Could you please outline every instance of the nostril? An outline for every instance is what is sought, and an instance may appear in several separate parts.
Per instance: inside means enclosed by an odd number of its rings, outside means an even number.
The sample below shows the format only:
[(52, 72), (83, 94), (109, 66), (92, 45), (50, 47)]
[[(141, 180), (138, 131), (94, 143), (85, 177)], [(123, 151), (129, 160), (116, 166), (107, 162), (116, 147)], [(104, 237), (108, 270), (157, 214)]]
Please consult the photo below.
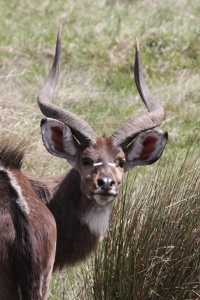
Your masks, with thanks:
[(113, 187), (111, 188), (115, 187), (115, 183), (112, 179), (110, 182), (110, 187)]
[(98, 187), (103, 187), (105, 184), (105, 182), (103, 178), (99, 178), (97, 181)]

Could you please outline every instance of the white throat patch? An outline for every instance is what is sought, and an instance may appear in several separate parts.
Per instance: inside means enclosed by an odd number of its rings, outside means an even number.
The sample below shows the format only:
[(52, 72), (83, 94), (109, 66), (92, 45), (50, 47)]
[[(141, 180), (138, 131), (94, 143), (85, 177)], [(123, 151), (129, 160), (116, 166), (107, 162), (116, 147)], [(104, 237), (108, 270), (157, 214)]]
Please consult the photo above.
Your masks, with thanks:
[(112, 205), (99, 206), (95, 205), (93, 206), (92, 206), (90, 210), (86, 212), (82, 218), (82, 222), (85, 224), (87, 224), (89, 228), (92, 233), (97, 235), (101, 235), (107, 231), (109, 226), (109, 220), (111, 212), (112, 206)]

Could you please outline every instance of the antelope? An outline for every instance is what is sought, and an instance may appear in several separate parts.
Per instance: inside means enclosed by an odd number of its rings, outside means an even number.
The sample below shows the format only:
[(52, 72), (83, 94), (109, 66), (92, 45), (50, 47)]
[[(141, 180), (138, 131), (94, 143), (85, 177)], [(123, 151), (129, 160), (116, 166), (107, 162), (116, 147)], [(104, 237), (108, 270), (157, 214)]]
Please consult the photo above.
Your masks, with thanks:
[(113, 202), (119, 192), (120, 186), (124, 172), (131, 170), (134, 166), (151, 164), (160, 158), (167, 141), (167, 133), (153, 128), (160, 125), (164, 116), (164, 111), (160, 103), (153, 97), (144, 80), (140, 59), (139, 45), (136, 38), (134, 74), (137, 89), (148, 111), (146, 114), (131, 119), (110, 136), (97, 136), (89, 124), (78, 116), (51, 103), (59, 74), (61, 57), (61, 27), (58, 32), (54, 60), (51, 70), (44, 85), (38, 95), (39, 108), (45, 117), (41, 122), (41, 130), (43, 142), (47, 150), (52, 154), (66, 160), (73, 167), (65, 174), (53, 179), (38, 179), (25, 174), (21, 169), (24, 153), (20, 146), (16, 146), (9, 142), (2, 141), (0, 148), (0, 284), (0, 299), (8, 300), (35, 299), (47, 299), (50, 279), (53, 271), (61, 269), (65, 266), (71, 266), (86, 259), (96, 248), (101, 235), (108, 229), (110, 216)]

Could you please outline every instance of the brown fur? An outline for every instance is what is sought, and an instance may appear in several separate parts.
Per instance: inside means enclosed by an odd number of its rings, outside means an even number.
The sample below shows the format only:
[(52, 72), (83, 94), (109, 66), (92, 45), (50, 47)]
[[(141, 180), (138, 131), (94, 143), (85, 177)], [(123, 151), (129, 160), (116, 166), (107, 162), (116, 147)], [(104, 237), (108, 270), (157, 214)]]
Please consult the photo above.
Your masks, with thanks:
[[(20, 170), (24, 152), (21, 146), (15, 147), (9, 143), (4, 143), (0, 151), (0, 164), (1, 168), (0, 175), (0, 185), (2, 190), (0, 201), (1, 212), (0, 239), (0, 266), (4, 279), (0, 278), (3, 282), (0, 286), (0, 294), (6, 294), (5, 299), (18, 299), (18, 288), (24, 299), (46, 299), (53, 265), (54, 263), (54, 269), (59, 269), (66, 265), (73, 265), (78, 262), (83, 260), (96, 248), (99, 238), (99, 234), (91, 232), (87, 224), (82, 222), (81, 215), (87, 214), (90, 209), (96, 205), (94, 200), (88, 199), (81, 186), (81, 175), (85, 171), (72, 169), (66, 174), (56, 179), (42, 180), (26, 176)], [(84, 155), (90, 155), (90, 158), (96, 160), (103, 158), (105, 162), (110, 162), (114, 159), (122, 156), (123, 152), (119, 148), (115, 147), (112, 141), (107, 138), (98, 138), (97, 143), (86, 149)], [(25, 207), (19, 205), (18, 200), (17, 189), (9, 177), (10, 172), (14, 176), (21, 191), (30, 213), (27, 213)], [(97, 181), (97, 177), (108, 171), (109, 175), (116, 176), (114, 171), (104, 170), (102, 167), (94, 171), (93, 181)], [(54, 262), (56, 238), (56, 225), (57, 227), (57, 242), (55, 262)], [(41, 295), (41, 275), (43, 277), (42, 296)], [(80, 164), (81, 155), (78, 154), (78, 160), (77, 164)], [(42, 202), (42, 201), (48, 206), (46, 207)], [(54, 216), (53, 219), (50, 210)]]
[[(0, 170), (0, 177), (1, 194), (0, 201), (0, 258), (0, 299), (4, 299), (8, 300), (19, 299), (19, 293), (23, 299), (42, 300), (47, 299), (49, 284), (51, 276), (55, 255), (56, 226), (53, 216), (41, 200), (37, 196), (26, 177), (19, 169), (23, 155), (20, 148), (12, 149), (7, 146), (3, 148), (7, 151), (0, 151), (5, 154), (1, 158), (0, 164), (8, 168)], [(21, 190), (23, 199), (27, 205), (28, 211), (20, 204), (19, 193), (14, 182), (10, 177), (10, 173), (16, 179), (17, 185)], [(17, 160), (14, 156), (18, 153)]]
[[(87, 157), (89, 157), (95, 161), (101, 160), (106, 158), (111, 161), (113, 161), (114, 158), (123, 158), (124, 156), (124, 154), (121, 148), (115, 146), (112, 140), (105, 136), (103, 137), (98, 137), (96, 143), (87, 148), (83, 151), (83, 155)], [(103, 155), (101, 154), (106, 153)]]
[(22, 161), (23, 163), (24, 151), (24, 143), (17, 143), (17, 146), (14, 141), (12, 143), (10, 139), (4, 139), (0, 141), (0, 167), (1, 165), (5, 168), (17, 169), (21, 169)]
[(80, 222), (80, 213), (84, 210), (83, 203), (80, 186), (80, 175), (75, 169), (71, 169), (69, 172), (59, 185), (57, 191), (48, 205), (49, 209), (53, 212), (56, 221), (57, 227), (57, 248), (54, 269), (61, 268), (65, 265), (73, 265), (78, 262), (85, 259), (95, 248), (97, 244), (99, 237), (91, 233), (88, 227)]

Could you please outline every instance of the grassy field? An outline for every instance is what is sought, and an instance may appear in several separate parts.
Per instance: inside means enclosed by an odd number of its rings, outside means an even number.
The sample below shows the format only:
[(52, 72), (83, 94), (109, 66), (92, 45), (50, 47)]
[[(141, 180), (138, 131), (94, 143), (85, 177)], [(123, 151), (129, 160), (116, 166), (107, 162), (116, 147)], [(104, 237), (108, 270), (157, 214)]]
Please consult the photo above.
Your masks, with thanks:
[[(0, 0), (0, 113), (1, 119), (0, 134), (10, 136), (28, 141), (24, 168), (29, 174), (45, 177), (59, 174), (69, 167), (63, 161), (53, 157), (44, 149), (41, 139), (39, 125), (42, 116), (37, 106), (36, 96), (51, 66), (58, 25), (63, 23), (63, 45), (62, 68), (54, 99), (56, 103), (84, 117), (99, 134), (105, 133), (109, 135), (129, 119), (133, 115), (139, 115), (145, 111), (135, 87), (133, 77), (134, 45), (136, 35), (139, 39), (145, 78), (154, 95), (165, 107), (165, 120), (160, 128), (169, 132), (169, 140), (161, 160), (154, 165), (141, 169), (136, 168), (129, 176), (128, 181), (133, 184), (130, 190), (143, 185), (144, 178), (159, 180), (159, 185), (165, 184), (169, 174), (179, 179), (180, 170), (190, 144), (193, 143), (184, 172), (184, 179), (193, 167), (192, 161), (196, 161), (195, 169), (200, 170), (198, 161), (200, 144), (200, 16), (200, 0), (170, 0), (166, 1), (150, 0), (93, 1), (89, 0), (76, 1), (68, 0), (64, 1), (18, 0), (9, 1)], [(74, 268), (66, 279), (66, 271), (53, 277), (50, 299), (90, 299), (88, 289), (85, 285), (84, 278), (92, 284), (94, 279), (92, 271), (96, 268), (92, 260), (89, 265), (83, 263), (83, 268)], [(171, 297), (162, 298), (150, 296), (146, 298), (138, 295), (135, 300), (154, 299), (190, 299)], [(198, 184), (191, 193), (196, 199), (199, 194)], [(199, 170), (189, 178), (198, 182)], [(175, 202), (185, 198), (181, 196), (170, 200)], [(97, 255), (102, 256), (103, 243)], [(101, 299), (117, 299), (116, 294), (111, 298), (105, 297)], [(85, 291), (81, 296), (77, 296), (81, 289)], [(86, 278), (84, 271), (91, 277)], [(162, 173), (167, 174), (162, 180)], [(190, 208), (183, 207), (183, 212)], [(199, 268), (198, 260), (195, 268)]]

